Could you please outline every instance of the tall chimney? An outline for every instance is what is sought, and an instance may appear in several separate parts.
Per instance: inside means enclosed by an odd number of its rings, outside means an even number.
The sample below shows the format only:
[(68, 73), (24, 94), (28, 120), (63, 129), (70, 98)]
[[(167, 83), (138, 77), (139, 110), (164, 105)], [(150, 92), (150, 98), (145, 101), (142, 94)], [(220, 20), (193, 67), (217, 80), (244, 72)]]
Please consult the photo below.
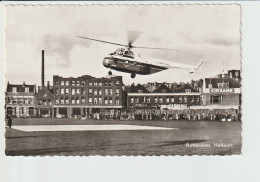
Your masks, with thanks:
[(42, 68), (41, 75), (42, 87), (44, 87), (44, 50), (42, 50)]

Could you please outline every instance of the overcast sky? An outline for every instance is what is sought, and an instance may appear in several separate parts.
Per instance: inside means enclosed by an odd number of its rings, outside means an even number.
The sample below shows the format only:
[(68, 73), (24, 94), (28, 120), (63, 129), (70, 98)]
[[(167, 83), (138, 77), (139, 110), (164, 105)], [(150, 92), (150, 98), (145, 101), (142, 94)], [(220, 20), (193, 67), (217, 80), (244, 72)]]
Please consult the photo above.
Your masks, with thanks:
[(241, 64), (240, 49), (240, 5), (203, 5), (141, 6), (103, 6), (99, 5), (77, 6), (50, 6), (6, 6), (6, 81), (18, 84), (24, 82), (32, 84), (41, 84), (41, 50), (45, 50), (45, 81), (49, 80), (52, 84), (52, 75), (59, 75), (65, 77), (77, 77), (83, 75), (91, 75), (97, 77), (102, 77), (107, 75), (108, 69), (103, 66), (102, 61), (107, 54), (115, 51), (118, 46), (94, 42), (78, 38), (77, 36), (83, 36), (125, 44), (127, 43), (127, 33), (129, 30), (142, 32), (141, 37), (133, 44), (139, 46), (160, 47), (174, 49), (178, 51), (169, 51), (147, 50), (135, 49), (141, 56), (161, 59), (194, 65), (198, 64), (197, 55), (204, 55), (205, 62), (200, 69), (198, 74), (190, 74), (185, 70), (175, 70), (171, 69), (150, 75), (137, 75), (135, 79), (130, 79), (130, 74), (114, 71), (113, 74), (123, 76), (124, 83), (129, 84), (133, 82), (138, 83), (143, 83), (148, 81), (169, 82), (190, 81), (188, 80), (212, 76), (216, 74), (221, 73), (223, 69), (240, 69)]

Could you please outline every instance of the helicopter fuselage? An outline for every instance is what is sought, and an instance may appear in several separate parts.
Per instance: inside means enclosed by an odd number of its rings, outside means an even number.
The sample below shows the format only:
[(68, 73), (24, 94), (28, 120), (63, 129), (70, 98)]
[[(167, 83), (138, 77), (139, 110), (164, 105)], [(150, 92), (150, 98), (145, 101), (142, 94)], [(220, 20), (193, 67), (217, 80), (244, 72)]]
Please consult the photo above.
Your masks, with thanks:
[(103, 63), (104, 66), (111, 69), (118, 71), (137, 74), (143, 75), (147, 75), (151, 74), (164, 70), (168, 69), (168, 68), (164, 66), (154, 65), (149, 62), (140, 61), (140, 59), (137, 59), (133, 57), (130, 57), (118, 55), (109, 55), (109, 56), (104, 58)]

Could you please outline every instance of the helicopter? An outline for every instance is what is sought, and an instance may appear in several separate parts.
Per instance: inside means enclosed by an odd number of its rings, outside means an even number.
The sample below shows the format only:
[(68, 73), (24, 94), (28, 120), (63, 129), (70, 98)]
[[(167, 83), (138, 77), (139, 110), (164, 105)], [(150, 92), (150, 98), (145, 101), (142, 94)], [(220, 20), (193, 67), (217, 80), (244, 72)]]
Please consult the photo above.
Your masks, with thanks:
[[(159, 72), (164, 70), (171, 69), (184, 69), (189, 70), (190, 73), (193, 73), (197, 71), (203, 62), (203, 60), (199, 62), (196, 66), (185, 64), (169, 61), (151, 58), (140, 57), (140, 54), (137, 54), (132, 51), (133, 48), (145, 49), (168, 50), (174, 50), (172, 49), (158, 48), (146, 47), (132, 46), (133, 42), (138, 38), (138, 34), (132, 32), (129, 37), (127, 46), (122, 44), (101, 40), (86, 37), (78, 36), (80, 38), (98, 42), (110, 44), (120, 46), (115, 52), (108, 54), (103, 60), (103, 65), (107, 68), (112, 69), (118, 71), (129, 73), (131, 74), (131, 78), (135, 78), (137, 74), (143, 75), (147, 75)], [(113, 75), (111, 70), (107, 73), (110, 75)]]

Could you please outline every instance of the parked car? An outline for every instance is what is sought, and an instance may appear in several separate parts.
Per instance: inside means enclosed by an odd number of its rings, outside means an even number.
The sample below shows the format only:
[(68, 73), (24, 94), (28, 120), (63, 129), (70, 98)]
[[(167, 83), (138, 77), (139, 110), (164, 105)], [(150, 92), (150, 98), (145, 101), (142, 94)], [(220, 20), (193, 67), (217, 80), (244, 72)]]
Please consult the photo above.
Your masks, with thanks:
[(49, 118), (51, 116), (48, 114), (46, 114), (41, 116), (44, 118)]
[(57, 113), (56, 118), (64, 118), (65, 116), (66, 115), (58, 114)]

